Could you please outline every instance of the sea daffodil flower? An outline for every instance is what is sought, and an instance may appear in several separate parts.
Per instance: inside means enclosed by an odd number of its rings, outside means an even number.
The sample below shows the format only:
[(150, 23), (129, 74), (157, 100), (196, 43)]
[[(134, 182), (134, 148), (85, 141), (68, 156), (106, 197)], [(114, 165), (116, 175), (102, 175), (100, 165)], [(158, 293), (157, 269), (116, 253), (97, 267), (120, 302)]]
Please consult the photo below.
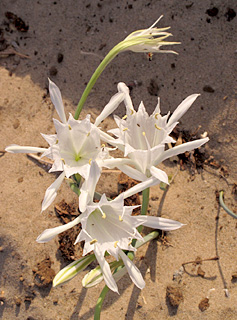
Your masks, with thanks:
[(109, 114), (117, 107), (124, 97), (124, 93), (121, 92), (114, 95), (106, 106), (96, 120), (96, 125), (92, 124), (90, 120), (90, 115), (87, 115), (84, 120), (75, 120), (70, 113), (68, 121), (66, 118), (64, 108), (60, 91), (56, 84), (49, 80), (49, 88), (50, 96), (61, 121), (53, 119), (56, 131), (56, 134), (50, 135), (41, 134), (48, 143), (50, 148), (42, 148), (25, 146), (11, 145), (5, 148), (6, 151), (12, 153), (36, 153), (41, 152), (43, 157), (45, 156), (54, 161), (53, 165), (49, 172), (62, 172), (59, 176), (46, 191), (44, 199), (42, 203), (42, 211), (44, 211), (54, 200), (57, 194), (57, 191), (65, 177), (69, 178), (71, 176), (77, 173), (87, 180), (90, 167), (90, 161), (98, 159), (103, 159), (109, 156), (106, 148), (101, 147), (100, 135), (97, 127), (104, 119)]
[[(124, 199), (154, 184), (156, 179), (150, 177), (149, 182), (143, 182), (135, 186), (111, 201), (108, 201), (104, 193), (99, 202), (93, 203), (93, 196), (86, 193), (86, 201), (87, 205), (85, 211), (73, 221), (63, 226), (45, 230), (37, 239), (37, 242), (44, 243), (50, 240), (58, 234), (81, 222), (82, 229), (75, 242), (75, 244), (81, 241), (85, 241), (83, 256), (93, 251), (102, 270), (104, 279), (108, 287), (113, 291), (118, 292), (117, 284), (112, 275), (109, 265), (104, 256), (106, 251), (118, 260), (121, 258), (132, 280), (138, 288), (142, 289), (146, 285), (139, 270), (123, 251), (124, 250), (133, 251), (137, 250), (132, 245), (132, 239), (142, 240), (142, 237), (136, 228), (141, 225), (157, 229), (166, 230), (174, 230), (180, 228), (183, 224), (176, 221), (163, 218), (142, 215), (134, 216), (131, 215), (134, 208), (139, 206), (124, 206)], [(96, 161), (92, 161), (88, 182), (90, 179), (92, 191), (94, 190), (100, 174)], [(84, 201), (84, 195), (80, 200)]]
[(168, 37), (173, 35), (167, 31), (171, 27), (159, 28), (154, 27), (160, 20), (164, 16), (160, 16), (149, 28), (135, 31), (130, 34), (121, 42), (117, 46), (121, 47), (121, 51), (125, 51), (129, 50), (135, 52), (146, 52), (153, 53), (157, 52), (170, 53), (176, 53), (175, 51), (169, 50), (160, 50), (160, 46), (169, 45), (180, 44), (180, 42), (173, 42), (163, 41)]
[(118, 88), (119, 92), (124, 92), (124, 101), (126, 108), (126, 115), (121, 119), (116, 116), (114, 117), (118, 128), (109, 130), (116, 138), (116, 139), (101, 131), (101, 138), (124, 152), (125, 159), (109, 159), (104, 161), (104, 166), (112, 167), (116, 166), (126, 174), (139, 181), (144, 181), (149, 177), (153, 176), (164, 183), (168, 184), (168, 178), (167, 174), (156, 166), (166, 159), (179, 154), (199, 147), (208, 141), (209, 137), (185, 143), (167, 150), (165, 148), (166, 144), (175, 142), (175, 140), (169, 135), (177, 124), (181, 116), (188, 110), (199, 95), (195, 94), (188, 96), (177, 108), (169, 118), (170, 113), (164, 116), (160, 115), (160, 99), (158, 99), (158, 103), (153, 113), (149, 116), (142, 102), (136, 112), (134, 108), (129, 93), (128, 87), (123, 83), (119, 83)]

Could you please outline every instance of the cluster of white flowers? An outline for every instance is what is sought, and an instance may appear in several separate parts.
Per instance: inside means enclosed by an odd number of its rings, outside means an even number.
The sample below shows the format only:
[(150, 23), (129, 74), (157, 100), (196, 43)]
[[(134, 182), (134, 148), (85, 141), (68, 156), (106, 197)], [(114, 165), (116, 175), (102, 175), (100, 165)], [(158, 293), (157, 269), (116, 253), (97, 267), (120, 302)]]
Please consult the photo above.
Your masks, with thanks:
[[(6, 151), (14, 153), (42, 152), (42, 157), (46, 156), (55, 162), (49, 172), (62, 172), (55, 181), (46, 191), (42, 206), (42, 212), (54, 201), (58, 189), (65, 177), (69, 178), (75, 174), (79, 174), (84, 180), (80, 188), (79, 207), (81, 214), (73, 221), (65, 225), (45, 230), (36, 240), (41, 243), (47, 242), (60, 233), (81, 222), (82, 229), (75, 242), (85, 241), (83, 256), (93, 251), (101, 267), (104, 279), (109, 288), (114, 291), (118, 291), (117, 285), (105, 256), (105, 251), (117, 259), (122, 259), (132, 280), (139, 288), (143, 288), (145, 284), (140, 272), (131, 260), (126, 255), (122, 250), (134, 251), (135, 249), (131, 244), (133, 239), (143, 239), (136, 228), (140, 225), (168, 231), (180, 228), (182, 223), (172, 220), (144, 215), (132, 216), (132, 211), (136, 206), (128, 207), (124, 205), (124, 199), (151, 186), (158, 185), (161, 181), (168, 184), (168, 178), (166, 173), (156, 166), (164, 160), (173, 156), (199, 147), (208, 141), (208, 138), (192, 141), (170, 149), (165, 150), (165, 144), (175, 141), (169, 135), (179, 119), (190, 107), (198, 95), (191, 95), (182, 102), (167, 121), (169, 114), (161, 116), (159, 102), (151, 116), (148, 115), (142, 102), (136, 112), (132, 104), (129, 94), (129, 90), (124, 83), (118, 83), (118, 93), (114, 95), (93, 124), (88, 114), (84, 120), (75, 120), (70, 113), (68, 121), (66, 118), (60, 91), (54, 83), (50, 80), (49, 87), (51, 99), (62, 122), (54, 119), (56, 134), (52, 135), (42, 135), (49, 144), (49, 148), (28, 147), (15, 145), (7, 146)], [(110, 202), (103, 193), (99, 202), (93, 201), (95, 189), (101, 174), (102, 167), (116, 167), (131, 177), (141, 182)], [(121, 119), (115, 116), (115, 120), (118, 128), (109, 131), (117, 138), (115, 138), (97, 127), (103, 120), (117, 108), (122, 101), (126, 104), (126, 115)], [(124, 158), (112, 158), (109, 154), (109, 149), (101, 144), (101, 140), (114, 146), (124, 152)]]
[[(157, 167), (161, 162), (170, 157), (199, 147), (208, 141), (207, 137), (167, 149), (165, 145), (176, 142), (170, 135), (180, 118), (190, 107), (199, 95), (195, 94), (191, 95), (184, 100), (171, 115), (160, 116), (160, 99), (153, 113), (149, 116), (142, 102), (136, 112), (134, 108), (129, 93), (128, 87), (123, 83), (118, 83), (118, 91), (110, 100), (93, 124), (88, 114), (83, 120), (76, 120), (70, 113), (67, 121), (59, 88), (49, 79), (49, 90), (51, 98), (61, 122), (53, 118), (56, 134), (50, 135), (41, 135), (49, 143), (49, 148), (43, 148), (13, 145), (7, 146), (6, 151), (13, 153), (42, 153), (42, 157), (47, 157), (53, 161), (53, 165), (49, 172), (60, 172), (59, 177), (47, 188), (42, 205), (42, 211), (46, 210), (53, 202), (57, 194), (58, 189), (65, 178), (79, 177), (79, 208), (81, 213), (76, 219), (65, 225), (50, 229), (46, 229), (36, 240), (40, 243), (46, 243), (60, 233), (76, 225), (81, 223), (82, 229), (75, 242), (85, 241), (83, 256), (93, 251), (100, 266), (100, 270), (106, 284), (113, 291), (118, 292), (117, 282), (119, 274), (113, 275), (109, 264), (105, 258), (105, 254), (110, 254), (123, 263), (125, 267), (120, 273), (124, 275), (124, 269), (128, 271), (130, 277), (137, 287), (142, 289), (145, 285), (143, 278), (139, 270), (124, 251), (135, 251), (136, 249), (132, 244), (133, 238), (142, 242), (143, 238), (136, 228), (141, 225), (167, 231), (180, 228), (183, 224), (173, 220), (144, 215), (132, 216), (132, 210), (138, 206), (124, 206), (124, 199), (136, 193), (163, 182), (168, 184), (168, 177), (166, 173)], [(153, 24), (150, 28), (132, 33), (113, 49), (112, 56), (122, 51), (131, 50), (137, 52), (174, 52), (160, 50), (161, 45), (170, 45), (176, 43), (163, 41), (172, 34), (165, 32), (169, 28), (157, 29)], [(117, 168), (140, 183), (121, 194), (113, 200), (108, 200), (104, 193), (99, 202), (94, 202), (94, 194), (103, 168)], [(90, 255), (89, 258), (85, 257), (63, 269), (56, 277), (56, 284), (68, 280), (93, 260)], [(126, 114), (121, 120), (118, 116), (114, 117), (117, 127), (105, 133), (98, 127), (104, 119), (117, 109), (123, 101), (126, 108)], [(124, 158), (113, 158), (110, 154), (111, 148), (106, 147), (104, 142), (124, 152)]]

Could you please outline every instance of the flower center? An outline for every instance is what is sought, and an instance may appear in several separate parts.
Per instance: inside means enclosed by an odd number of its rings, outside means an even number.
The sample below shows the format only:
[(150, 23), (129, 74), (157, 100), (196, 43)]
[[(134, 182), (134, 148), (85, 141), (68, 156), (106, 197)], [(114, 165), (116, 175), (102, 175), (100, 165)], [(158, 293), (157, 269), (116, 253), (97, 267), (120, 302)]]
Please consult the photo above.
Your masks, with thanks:
[(80, 154), (79, 153), (75, 155), (75, 161), (79, 161), (81, 158)]

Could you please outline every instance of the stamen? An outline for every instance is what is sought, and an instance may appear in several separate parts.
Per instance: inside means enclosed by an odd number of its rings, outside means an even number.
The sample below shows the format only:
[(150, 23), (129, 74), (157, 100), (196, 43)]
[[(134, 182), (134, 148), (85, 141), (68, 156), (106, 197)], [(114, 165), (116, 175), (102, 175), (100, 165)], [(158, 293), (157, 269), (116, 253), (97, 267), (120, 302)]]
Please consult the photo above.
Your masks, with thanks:
[(101, 148), (105, 148), (105, 144), (103, 144), (102, 143)]
[(126, 115), (121, 118), (124, 120), (127, 118), (127, 115)]
[(134, 110), (133, 109), (129, 109), (131, 110), (131, 116), (134, 112)]
[(102, 215), (102, 218), (105, 219), (106, 218), (106, 214), (104, 213), (100, 207), (98, 207), (98, 208)]
[(124, 128), (123, 131), (127, 131), (128, 129), (129, 128)]
[(61, 158), (61, 160), (65, 165), (65, 162), (64, 158)]
[(114, 246), (116, 249), (118, 242), (118, 241), (115, 241)]
[(68, 124), (69, 130), (72, 130), (72, 126), (71, 128), (70, 124)]
[(146, 135), (147, 134), (143, 131), (142, 133), (144, 137)]
[(132, 239), (128, 244), (129, 247), (132, 243)]
[(123, 221), (122, 216), (119, 216), (119, 221), (122, 222)]
[(155, 123), (155, 128), (159, 130), (163, 130), (156, 124)]
[(92, 159), (91, 157), (89, 160), (89, 165), (91, 165)]
[(97, 242), (99, 240), (96, 239), (94, 239), (90, 241), (90, 243), (91, 245)]
[(57, 138), (56, 143), (57, 145), (59, 141), (59, 140)]
[(87, 135), (88, 138), (90, 136), (90, 132), (88, 132)]
[(155, 115), (156, 120), (157, 118), (158, 120), (158, 116), (161, 114), (157, 113)]

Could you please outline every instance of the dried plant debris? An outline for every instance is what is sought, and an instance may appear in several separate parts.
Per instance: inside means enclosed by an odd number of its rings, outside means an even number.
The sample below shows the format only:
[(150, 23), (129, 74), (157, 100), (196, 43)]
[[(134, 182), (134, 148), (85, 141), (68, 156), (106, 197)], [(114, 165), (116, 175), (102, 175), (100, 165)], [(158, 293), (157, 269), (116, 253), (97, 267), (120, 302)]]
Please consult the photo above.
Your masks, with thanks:
[[(196, 170), (197, 171), (199, 172), (203, 167), (205, 163), (205, 162), (210, 156), (205, 145), (197, 149), (191, 150), (193, 151), (183, 153), (178, 155), (177, 158), (179, 162), (181, 170), (185, 170), (188, 167), (192, 175), (195, 175)], [(180, 145), (180, 144), (196, 140), (201, 138), (201, 134), (199, 132), (200, 127), (199, 127), (194, 131), (196, 132), (191, 132), (187, 130), (182, 130), (178, 125), (172, 132), (172, 137), (177, 141), (175, 145)]]
[[(81, 230), (81, 228), (80, 224), (58, 235), (59, 243), (59, 248), (58, 248), (65, 260), (70, 261), (74, 261), (82, 257), (84, 245), (84, 242), (81, 242), (75, 245), (74, 244), (75, 241), (77, 237)], [(69, 204), (63, 200), (61, 202), (55, 205), (55, 211), (57, 215), (61, 222), (65, 224), (75, 219), (79, 214), (78, 209), (78, 205), (74, 203)]]
[(209, 308), (210, 304), (209, 303), (209, 299), (208, 298), (204, 298), (204, 300), (203, 298), (199, 304), (199, 306), (198, 306), (201, 311), (203, 312)]
[(37, 264), (36, 268), (35, 268), (32, 270), (34, 275), (34, 284), (38, 287), (42, 288), (43, 287), (48, 287), (52, 282), (55, 276), (55, 272), (51, 267), (52, 263), (50, 257), (48, 257), (38, 263)]
[(172, 285), (168, 285), (166, 289), (166, 297), (168, 301), (172, 307), (176, 307), (177, 308), (180, 304), (180, 303), (184, 301), (183, 292), (182, 294), (182, 289), (180, 287)]
[[(129, 177), (123, 173), (119, 173), (121, 174), (118, 177), (118, 192), (119, 194), (129, 189), (137, 184), (139, 182)], [(139, 196), (139, 194), (134, 194), (134, 195), (124, 200), (124, 204), (127, 206), (132, 206), (139, 205), (141, 204)], [(136, 215), (140, 214), (140, 207), (133, 210), (132, 215)]]
[(15, 14), (11, 12), (8, 11), (6, 12), (5, 13), (6, 18), (11, 22), (9, 23), (12, 23), (18, 31), (23, 32), (27, 32), (29, 28), (28, 24), (27, 26), (26, 24), (22, 19)]

